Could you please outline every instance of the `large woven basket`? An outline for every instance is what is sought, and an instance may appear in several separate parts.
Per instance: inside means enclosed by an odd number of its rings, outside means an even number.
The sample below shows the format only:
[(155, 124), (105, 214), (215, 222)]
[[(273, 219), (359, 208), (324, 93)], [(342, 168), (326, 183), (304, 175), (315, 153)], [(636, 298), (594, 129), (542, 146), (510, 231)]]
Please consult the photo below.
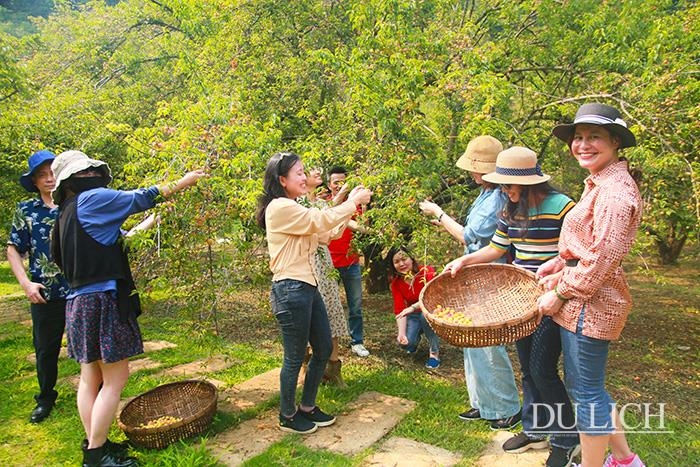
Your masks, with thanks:
[[(202, 380), (187, 380), (179, 382), (170, 383), (159, 386), (135, 398), (125, 405), (118, 418), (118, 424), (133, 445), (146, 448), (161, 449), (176, 441), (193, 436), (202, 432), (208, 428), (216, 411), (217, 403), (217, 389), (213, 384)], [(167, 424), (160, 426), (149, 426), (164, 420), (169, 420)]]
[[(464, 267), (452, 278), (449, 272), (438, 275), (425, 286), (420, 295), (420, 305), (429, 324), (440, 338), (453, 345), (460, 347), (484, 347), (512, 342), (527, 336), (534, 332), (537, 325), (537, 299), (543, 292), (539, 286), (533, 273), (512, 265), (502, 264), (480, 264)], [(439, 307), (450, 308), (457, 313), (463, 313), (470, 322), (461, 324), (437, 318), (435, 312)]]

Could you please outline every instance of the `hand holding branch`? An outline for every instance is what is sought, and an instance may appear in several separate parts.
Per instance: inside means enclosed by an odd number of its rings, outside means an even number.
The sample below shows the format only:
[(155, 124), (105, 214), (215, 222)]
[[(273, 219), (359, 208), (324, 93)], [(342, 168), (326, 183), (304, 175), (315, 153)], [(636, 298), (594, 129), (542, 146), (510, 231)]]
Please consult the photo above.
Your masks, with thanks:
[(163, 197), (167, 198), (174, 194), (198, 183), (201, 178), (210, 176), (205, 171), (201, 169), (195, 170), (187, 173), (179, 180), (173, 183), (167, 183), (158, 187), (159, 191)]

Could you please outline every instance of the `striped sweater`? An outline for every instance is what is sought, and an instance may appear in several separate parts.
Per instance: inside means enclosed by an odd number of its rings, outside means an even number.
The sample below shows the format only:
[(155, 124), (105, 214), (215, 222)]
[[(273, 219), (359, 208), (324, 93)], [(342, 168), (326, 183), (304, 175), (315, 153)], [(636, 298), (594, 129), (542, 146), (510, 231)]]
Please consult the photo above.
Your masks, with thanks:
[(573, 200), (566, 195), (552, 191), (539, 206), (529, 209), (529, 225), (527, 230), (516, 225), (510, 225), (500, 216), (497, 229), (490, 243), (490, 247), (496, 248), (500, 252), (506, 253), (512, 246), (513, 264), (535, 272), (540, 265), (558, 254), (558, 243), (562, 223), (565, 216), (575, 204)]

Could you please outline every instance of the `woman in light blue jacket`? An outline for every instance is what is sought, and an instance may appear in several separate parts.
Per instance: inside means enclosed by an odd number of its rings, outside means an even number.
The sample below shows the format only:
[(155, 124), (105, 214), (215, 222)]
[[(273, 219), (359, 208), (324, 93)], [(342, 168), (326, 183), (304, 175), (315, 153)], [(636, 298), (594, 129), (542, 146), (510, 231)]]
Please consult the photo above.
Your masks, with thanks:
[[(465, 254), (471, 253), (488, 245), (497, 228), (498, 214), (502, 210), (506, 200), (505, 196), (498, 187), (482, 180), (482, 175), (495, 170), (497, 154), (502, 151), (502, 144), (492, 136), (482, 135), (470, 141), (465, 152), (456, 163), (457, 167), (469, 171), (471, 176), (480, 187), (480, 193), (470, 208), (463, 226), (444, 212), (438, 205), (427, 200), (420, 203), (420, 208), (425, 215), (434, 216), (434, 223), (443, 227), (454, 237), (465, 245)], [(487, 420), (492, 430), (509, 429), (517, 425), (521, 420), (520, 400), (511, 363), (504, 345), (463, 349), (465, 376), (471, 408), (458, 416), (465, 421)]]

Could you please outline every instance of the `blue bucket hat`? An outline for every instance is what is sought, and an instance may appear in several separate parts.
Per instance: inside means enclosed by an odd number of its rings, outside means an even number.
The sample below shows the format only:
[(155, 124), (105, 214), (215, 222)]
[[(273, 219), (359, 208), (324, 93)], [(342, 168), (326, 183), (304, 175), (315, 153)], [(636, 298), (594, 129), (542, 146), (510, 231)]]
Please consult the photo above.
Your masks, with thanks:
[(40, 166), (46, 162), (53, 161), (56, 157), (53, 152), (46, 150), (40, 150), (31, 155), (28, 160), (29, 171), (23, 174), (19, 179), (20, 184), (29, 192), (37, 192), (39, 191), (32, 180), (34, 173)]

